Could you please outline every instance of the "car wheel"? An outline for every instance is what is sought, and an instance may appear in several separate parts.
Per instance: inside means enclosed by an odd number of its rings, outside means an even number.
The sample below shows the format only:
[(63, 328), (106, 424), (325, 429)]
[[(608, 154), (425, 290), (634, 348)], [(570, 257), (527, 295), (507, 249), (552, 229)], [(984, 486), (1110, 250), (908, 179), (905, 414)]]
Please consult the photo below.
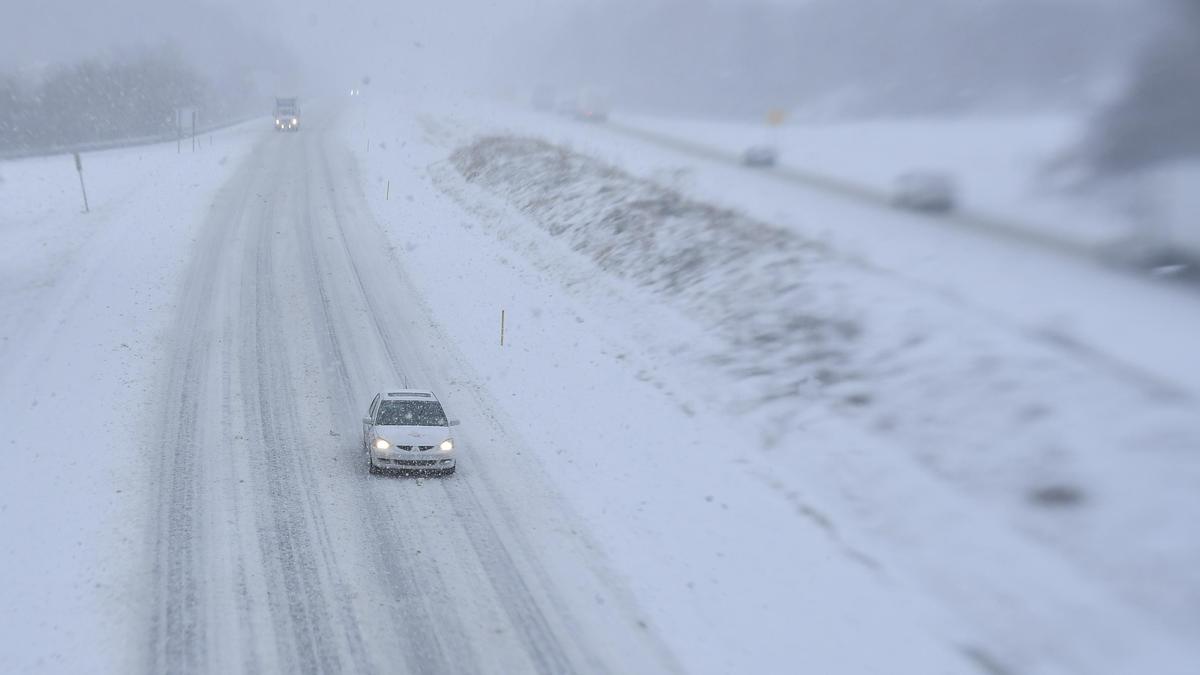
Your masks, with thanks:
[(382, 470), (376, 466), (372, 460), (370, 453), (367, 453), (368, 471), (370, 475), (378, 475), (382, 473)]

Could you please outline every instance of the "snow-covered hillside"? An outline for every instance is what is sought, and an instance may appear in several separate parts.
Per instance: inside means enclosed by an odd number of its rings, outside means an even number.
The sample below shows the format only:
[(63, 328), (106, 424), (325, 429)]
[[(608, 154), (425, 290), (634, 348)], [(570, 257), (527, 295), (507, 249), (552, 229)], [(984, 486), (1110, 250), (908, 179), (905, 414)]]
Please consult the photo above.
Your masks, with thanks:
[[(876, 246), (819, 234), (844, 223), (812, 218), (840, 216), (818, 195), (794, 194), (789, 199), (806, 222), (768, 220), (785, 197), (754, 201), (760, 177), (621, 139), (600, 127), (451, 104), (423, 119), (423, 136), (450, 156), (429, 166), (430, 178), (479, 216), (463, 223), (467, 235), (499, 247), (490, 266), (472, 257), (467, 286), (431, 284), (428, 292), (444, 307), (470, 296), (477, 309), (460, 326), (486, 345), (487, 312), (508, 305), (511, 317), (528, 313), (534, 336), (518, 330), (512, 339), (531, 354), (512, 386), (513, 407), (553, 411), (569, 395), (569, 410), (607, 408), (633, 390), (658, 390), (684, 413), (675, 423), (623, 414), (617, 438), (602, 426), (591, 433), (572, 433), (588, 415), (562, 414), (569, 461), (601, 469), (625, 433), (640, 439), (671, 430), (639, 464), (659, 468), (681, 489), (695, 472), (734, 485), (736, 473), (748, 474), (805, 517), (854, 542), (849, 555), (907, 580), (940, 603), (955, 636), (1009, 667), (1121, 672), (1139, 662), (1169, 669), (1183, 660), (1170, 643), (1194, 628), (1197, 550), (1187, 532), (1198, 511), (1190, 489), (1200, 468), (1190, 450), (1198, 441), (1195, 368), (1179, 369), (1188, 347), (1159, 334), (1195, 301), (1189, 294), (1039, 251), (963, 237), (959, 259), (912, 270), (893, 255), (871, 256)], [(601, 312), (602, 333), (628, 347), (598, 353), (632, 369), (632, 379), (601, 389), (569, 361), (594, 359), (576, 341), (583, 307)], [(874, 213), (849, 227), (890, 227), (896, 240), (912, 225), (909, 256), (930, 257), (931, 228), (911, 216)], [(410, 134), (401, 105), (376, 102), (366, 130), (391, 148)], [(431, 234), (404, 233), (396, 244), (446, 257), (470, 247), (441, 222)], [(410, 141), (399, 150), (363, 153), (379, 189), (414, 152)], [(1028, 279), (979, 283), (964, 269), (989, 270), (1007, 263), (1032, 273)], [(1146, 298), (1148, 305), (1100, 309), (1088, 289), (1102, 286), (1124, 299)], [(1127, 313), (1141, 313), (1148, 323), (1105, 335), (1092, 330)], [(566, 493), (575, 499), (600, 487), (590, 470)], [(517, 288), (491, 281), (504, 266), (525, 271)], [(400, 218), (405, 206), (374, 202), (381, 219)], [(562, 317), (543, 306), (565, 293), (572, 309)], [(525, 381), (563, 384), (553, 395), (523, 387)], [(605, 513), (616, 507), (608, 493), (584, 512)], [(757, 585), (748, 579), (732, 597), (755, 598)], [(1053, 280), (1058, 285), (1033, 302), (1034, 285)], [(643, 508), (627, 514), (634, 523), (654, 520)], [(571, 335), (570, 351), (553, 360), (565, 333)], [(666, 487), (628, 475), (656, 494)], [(1146, 585), (1147, 574), (1176, 581)]]
[(0, 163), (0, 412), (5, 445), (0, 470), (0, 604), (8, 618), (0, 646), (0, 672), (130, 672), (141, 667), (137, 645), (152, 610), (148, 566), (149, 487), (157, 479), (158, 447), (150, 434), (146, 411), (157, 402), (165, 333), (194, 238), (216, 192), (245, 157), (258, 136), (254, 125), (217, 132), (194, 153), (177, 154), (174, 143), (82, 155), (91, 213), (84, 214), (78, 177), (70, 154)]
[[(1192, 526), (1200, 517), (1200, 369), (1191, 357), (1200, 321), (1192, 288), (1112, 271), (1087, 258), (891, 210), (612, 129), (482, 102), (371, 94), (307, 107), (303, 131), (276, 135), (263, 123), (222, 132), (194, 154), (153, 146), (84, 155), (92, 213), (78, 214), (75, 170), (66, 156), (0, 163), (0, 405), (8, 442), (0, 484), (0, 572), (0, 607), (22, 620), (0, 640), (0, 672), (531, 672), (1189, 674), (1197, 669), (1200, 550)], [(454, 418), (459, 473), (441, 481), (369, 476), (362, 458), (362, 415), (373, 393), (396, 383), (434, 388)], [(1074, 232), (1078, 213), (1063, 203), (1051, 220)], [(830, 167), (851, 135), (822, 147)], [(663, 123), (665, 133), (694, 133), (688, 122)], [(864, 167), (862, 157), (844, 158), (847, 175)], [(1066, 132), (1048, 122), (1046, 146)]]

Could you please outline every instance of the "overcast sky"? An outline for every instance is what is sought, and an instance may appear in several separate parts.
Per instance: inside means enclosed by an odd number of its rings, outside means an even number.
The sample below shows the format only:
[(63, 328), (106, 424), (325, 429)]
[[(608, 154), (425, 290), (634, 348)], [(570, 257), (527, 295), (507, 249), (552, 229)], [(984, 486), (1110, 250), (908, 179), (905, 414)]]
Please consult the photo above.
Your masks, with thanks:
[[(117, 48), (127, 48), (171, 40), (181, 45), (190, 57), (217, 63), (234, 58), (253, 61), (255, 54), (230, 54), (231, 43), (251, 42), (258, 49), (285, 49), (297, 59), (302, 70), (318, 74), (319, 81), (371, 72), (378, 77), (413, 75), (433, 67), (440, 72), (459, 72), (487, 59), (494, 40), (517, 39), (517, 31), (532, 29), (549, 7), (562, 5), (572, 0), (201, 0), (186, 2), (170, 0), (9, 0), (0, 14), (0, 66), (6, 70), (35, 68), (54, 63), (69, 62)], [(246, 39), (230, 41), (230, 33)]]
[[(231, 65), (253, 64), (263, 50), (286, 52), (296, 63), (298, 72), (307, 73), (310, 86), (328, 86), (369, 74), (377, 81), (409, 81), (426, 75), (450, 81), (487, 70), (511, 46), (548, 27), (564, 6), (574, 3), (605, 4), (605, 0), (191, 0), (5, 0), (0, 20), (0, 67), (6, 70), (35, 68), (55, 63), (69, 62), (110, 50), (173, 40), (190, 58), (216, 69)], [(895, 0), (898, 12), (908, 3), (920, 0)], [(798, 3), (806, 0), (765, 0), (776, 3)], [(1134, 0), (1074, 0), (1092, 3)], [(1001, 2), (1005, 0), (961, 0), (965, 2)]]

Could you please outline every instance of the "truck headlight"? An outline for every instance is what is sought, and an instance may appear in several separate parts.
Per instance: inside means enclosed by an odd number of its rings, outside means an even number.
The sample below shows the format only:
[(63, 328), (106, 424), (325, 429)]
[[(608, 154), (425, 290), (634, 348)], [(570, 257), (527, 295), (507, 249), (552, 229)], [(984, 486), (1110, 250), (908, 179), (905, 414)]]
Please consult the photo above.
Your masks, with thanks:
[(453, 449), (453, 443), (452, 439), (446, 439), (439, 444), (439, 448), (443, 451), (449, 451)]
[(387, 449), (391, 446), (390, 442), (382, 438), (377, 438), (374, 442), (374, 447), (379, 450), (383, 450)]

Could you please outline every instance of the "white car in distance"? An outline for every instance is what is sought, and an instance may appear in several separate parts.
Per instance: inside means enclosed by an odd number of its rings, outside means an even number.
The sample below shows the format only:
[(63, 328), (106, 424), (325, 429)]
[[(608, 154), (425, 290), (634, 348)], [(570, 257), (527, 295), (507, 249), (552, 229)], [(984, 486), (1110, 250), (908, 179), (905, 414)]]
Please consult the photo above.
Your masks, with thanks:
[(369, 473), (396, 472), (449, 475), (456, 471), (455, 443), (449, 429), (459, 422), (447, 418), (440, 402), (432, 391), (397, 388), (378, 393), (370, 404), (367, 415), (363, 420), (363, 446), (367, 456)]
[(778, 152), (773, 146), (765, 145), (756, 145), (746, 149), (742, 156), (742, 164), (747, 167), (766, 168), (774, 167), (777, 163), (778, 159)]
[(958, 200), (958, 190), (954, 178), (946, 172), (930, 170), (915, 170), (904, 173), (897, 177), (894, 183), (891, 198), (892, 204), (899, 208), (930, 213), (949, 213), (956, 208)]

